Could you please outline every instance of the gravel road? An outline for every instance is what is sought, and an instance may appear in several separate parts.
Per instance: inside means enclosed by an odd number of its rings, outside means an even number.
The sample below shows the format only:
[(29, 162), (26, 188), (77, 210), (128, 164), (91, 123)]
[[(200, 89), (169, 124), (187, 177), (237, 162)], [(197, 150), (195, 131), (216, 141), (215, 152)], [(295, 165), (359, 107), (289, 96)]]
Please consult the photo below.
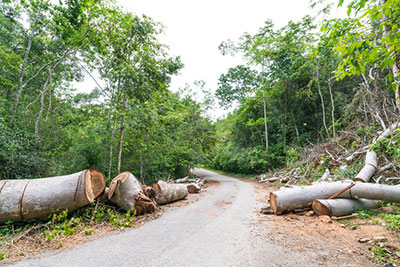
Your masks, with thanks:
[[(86, 266), (188, 266), (289, 266), (321, 266), (321, 262), (314, 262), (319, 257), (312, 252), (300, 253), (269, 241), (265, 237), (272, 234), (273, 225), (260, 227), (257, 223), (257, 212), (261, 204), (256, 201), (252, 184), (201, 169), (197, 169), (197, 174), (220, 182), (219, 186), (209, 187), (206, 195), (197, 201), (182, 207), (171, 208), (158, 219), (146, 223), (142, 227), (103, 238), (78, 246), (71, 250), (62, 250), (56, 253), (47, 253), (37, 259), (23, 260), (14, 266)], [(336, 266), (325, 261), (324, 266)]]

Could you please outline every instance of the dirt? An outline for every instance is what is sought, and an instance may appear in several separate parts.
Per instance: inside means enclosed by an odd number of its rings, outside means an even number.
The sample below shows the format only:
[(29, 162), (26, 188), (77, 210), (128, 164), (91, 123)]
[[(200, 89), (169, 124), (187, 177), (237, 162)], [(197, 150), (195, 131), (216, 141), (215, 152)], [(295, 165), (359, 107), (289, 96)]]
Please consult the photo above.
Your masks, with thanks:
[[(56, 251), (60, 249), (71, 249), (78, 245), (86, 243), (96, 239), (105, 237), (111, 234), (128, 231), (132, 228), (116, 228), (109, 223), (104, 222), (82, 229), (75, 228), (76, 230), (75, 234), (68, 236), (60, 236), (56, 237), (50, 241), (46, 241), (46, 238), (41, 233), (29, 234), (28, 230), (16, 235), (13, 239), (8, 247), (0, 247), (0, 255), (5, 250), (5, 258), (0, 261), (0, 265), (13, 263), (21, 260), (28, 256), (30, 258), (36, 258), (46, 252)], [(219, 186), (219, 182), (211, 180), (202, 186), (202, 190), (196, 194), (190, 194), (183, 200), (174, 202), (160, 206), (159, 210), (153, 213), (136, 216), (133, 228), (136, 229), (149, 222), (160, 217), (166, 210), (185, 206), (196, 201), (206, 196), (207, 192), (207, 188)], [(36, 229), (29, 229), (33, 231)]]
[[(265, 215), (258, 211), (260, 225), (274, 224), (276, 235), (270, 235), (265, 237), (267, 241), (272, 241), (291, 248), (300, 252), (307, 251), (329, 251), (329, 254), (322, 253), (318, 257), (322, 263), (324, 257), (333, 257), (343, 259), (337, 265), (343, 265), (356, 262), (364, 263), (361, 266), (382, 266), (382, 264), (374, 264), (370, 260), (372, 254), (370, 250), (372, 246), (377, 245), (399, 251), (400, 245), (400, 235), (385, 228), (385, 226), (372, 224), (367, 220), (355, 219), (337, 221), (316, 216), (305, 212), (301, 214), (291, 213), (278, 216), (274, 215)], [(268, 206), (269, 192), (279, 190), (278, 186), (267, 183), (261, 183), (245, 179), (240, 179), (253, 184), (258, 201)], [(382, 244), (373, 239), (377, 237), (384, 237), (388, 240)], [(370, 240), (363, 243), (359, 242), (360, 239)]]

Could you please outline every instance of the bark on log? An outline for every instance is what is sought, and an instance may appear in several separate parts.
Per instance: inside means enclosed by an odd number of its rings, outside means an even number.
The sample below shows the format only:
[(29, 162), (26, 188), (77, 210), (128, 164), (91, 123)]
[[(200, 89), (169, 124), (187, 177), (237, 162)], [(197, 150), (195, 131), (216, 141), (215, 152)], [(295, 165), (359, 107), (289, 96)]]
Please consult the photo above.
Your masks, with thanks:
[(36, 179), (14, 180), (6, 180), (0, 181), (0, 224), (10, 220), (16, 222), (31, 219), (41, 219), (46, 218), (52, 213), (64, 210), (72, 211), (83, 206), (90, 204), (96, 198), (102, 194), (105, 188), (106, 184), (103, 174), (99, 171), (92, 169), (89, 169), (70, 175)]
[(355, 178), (354, 180), (357, 181), (364, 182), (368, 182), (377, 170), (377, 155), (375, 151), (371, 151), (371, 150), (367, 152), (364, 166)]
[(186, 177), (178, 179), (175, 180), (175, 183), (183, 183), (188, 182), (189, 176), (186, 176)]
[(313, 201), (312, 206), (313, 210), (317, 215), (340, 216), (348, 215), (354, 212), (356, 208), (370, 208), (372, 209), (377, 208), (380, 206), (375, 200), (363, 199), (348, 199), (342, 198), (340, 199), (318, 199)]
[[(349, 186), (350, 182), (344, 182), (322, 183), (323, 182), (310, 186), (287, 188), (283, 190), (270, 193), (270, 204), (275, 214), (281, 214), (288, 211), (307, 207), (313, 200), (320, 199), (326, 199)], [(338, 196), (340, 198), (362, 198), (387, 201), (392, 202), (400, 202), (400, 187), (387, 185), (366, 183), (362, 183), (358, 182), (351, 188)]]
[(202, 187), (198, 184), (196, 183), (190, 183), (192, 184), (188, 184), (187, 187), (188, 192), (192, 194), (192, 193), (196, 193), (200, 192), (201, 188)]
[(159, 204), (166, 204), (175, 201), (183, 199), (188, 195), (188, 190), (186, 186), (187, 185), (179, 184), (169, 184), (163, 181), (158, 181), (158, 183), (152, 185), (152, 186), (155, 191), (155, 198), (154, 198), (158, 205)]
[(127, 211), (131, 211), (134, 209), (136, 210), (136, 214), (143, 214), (147, 212), (154, 212), (157, 208), (154, 202), (144, 193), (143, 189), (143, 185), (138, 181), (134, 175), (129, 172), (123, 172), (117, 176), (111, 181), (110, 186), (108, 192), (108, 199), (122, 208)]

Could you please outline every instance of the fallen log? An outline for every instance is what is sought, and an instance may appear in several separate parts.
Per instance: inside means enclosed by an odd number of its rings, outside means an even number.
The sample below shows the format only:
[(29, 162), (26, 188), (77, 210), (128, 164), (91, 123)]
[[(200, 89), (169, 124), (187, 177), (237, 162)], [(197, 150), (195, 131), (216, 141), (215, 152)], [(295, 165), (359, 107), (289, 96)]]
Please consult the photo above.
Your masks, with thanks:
[(177, 179), (173, 182), (178, 183), (183, 183), (188, 182), (189, 176), (186, 176), (186, 177), (178, 179)]
[(365, 146), (360, 150), (356, 151), (351, 155), (345, 158), (345, 162), (348, 164), (354, 160), (356, 158), (362, 154), (367, 153), (370, 147), (371, 146)]
[(132, 173), (128, 172), (123, 172), (117, 176), (111, 181), (110, 186), (108, 192), (108, 199), (122, 208), (127, 211), (136, 210), (136, 214), (143, 214), (147, 212), (154, 212), (157, 208), (154, 202), (145, 194), (143, 190), (143, 186)]
[(192, 194), (192, 193), (196, 193), (200, 192), (201, 188), (202, 187), (198, 184), (196, 183), (190, 183), (192, 184), (188, 184), (187, 187), (188, 192)]
[(185, 198), (188, 194), (189, 193), (187, 188), (186, 185), (182, 184), (169, 184), (163, 181), (157, 181), (159, 182), (152, 185), (152, 186), (155, 192), (155, 196), (154, 198), (158, 205), (159, 204), (166, 204), (175, 201), (180, 200)]
[(4, 180), (0, 181), (0, 224), (9, 220), (16, 222), (31, 219), (42, 219), (55, 212), (66, 210), (70, 212), (93, 202), (96, 198), (102, 194), (106, 186), (106, 182), (102, 173), (94, 169), (88, 169), (71, 175), (34, 179), (12, 180)]
[(357, 208), (368, 208), (372, 209), (377, 208), (380, 206), (375, 200), (363, 199), (346, 199), (343, 198), (339, 199), (318, 199), (313, 201), (312, 206), (314, 212), (318, 215), (341, 216), (352, 214)]
[[(287, 188), (283, 190), (270, 193), (270, 204), (275, 214), (281, 214), (285, 212), (307, 207), (313, 200), (320, 199), (326, 199), (349, 186), (351, 182), (340, 182), (326, 183), (322, 182), (311, 186), (296, 187), (292, 188)], [(354, 186), (336, 197), (342, 198), (362, 198), (387, 201), (392, 202), (400, 202), (400, 187), (380, 184), (365, 183), (357, 182)]]
[(273, 178), (264, 179), (260, 179), (259, 181), (260, 183), (269, 182), (269, 183), (274, 182), (278, 180), (280, 180), (280, 178), (276, 177), (271, 177)]
[(368, 182), (369, 180), (374, 174), (377, 170), (377, 155), (375, 151), (370, 150), (370, 151), (367, 152), (364, 166), (361, 170), (357, 175), (354, 180), (357, 181), (364, 182)]

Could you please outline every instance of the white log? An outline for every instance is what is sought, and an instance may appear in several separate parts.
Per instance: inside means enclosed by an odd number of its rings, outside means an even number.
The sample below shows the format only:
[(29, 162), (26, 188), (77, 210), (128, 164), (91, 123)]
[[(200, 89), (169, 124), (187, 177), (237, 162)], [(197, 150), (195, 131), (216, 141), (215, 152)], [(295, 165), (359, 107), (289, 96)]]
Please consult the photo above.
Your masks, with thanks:
[(354, 180), (357, 181), (364, 182), (368, 182), (377, 170), (377, 155), (375, 151), (370, 150), (370, 151), (367, 152), (364, 166), (361, 170), (357, 175)]
[(188, 182), (189, 176), (186, 176), (186, 177), (178, 179), (175, 180), (175, 183), (183, 183)]
[(340, 198), (338, 199), (318, 199), (313, 201), (312, 207), (314, 212), (318, 215), (338, 216), (342, 216), (351, 214), (358, 208), (370, 208), (372, 209), (377, 208), (380, 206), (375, 200), (363, 199), (350, 199)]
[(155, 191), (155, 196), (154, 198), (158, 205), (159, 204), (166, 204), (175, 201), (183, 199), (188, 195), (188, 190), (186, 186), (187, 185), (179, 184), (169, 184), (163, 181), (158, 181), (158, 183), (157, 183), (152, 186)]
[(35, 179), (13, 180), (6, 180), (0, 181), (0, 224), (10, 220), (16, 222), (31, 219), (42, 219), (55, 212), (66, 210), (70, 212), (93, 202), (95, 198), (101, 195), (105, 189), (106, 183), (103, 174), (99, 171), (93, 169), (89, 169), (70, 175)]
[[(289, 188), (283, 190), (270, 193), (270, 204), (275, 214), (281, 214), (288, 211), (304, 208), (311, 204), (313, 200), (320, 199), (326, 199), (349, 186), (351, 183), (347, 182), (340, 182), (326, 183), (322, 182), (311, 186), (308, 186)], [(400, 187), (387, 185), (366, 183), (357, 182), (353, 187), (336, 197), (339, 198), (363, 198), (377, 200), (382, 200), (392, 202), (400, 202)]]
[(192, 183), (187, 185), (186, 184), (188, 192), (191, 194), (200, 192), (201, 188), (202, 187), (198, 184), (196, 183)]
[(147, 212), (154, 212), (157, 208), (154, 202), (148, 197), (146, 195), (143, 190), (143, 186), (133, 174), (129, 172), (123, 172), (117, 176), (111, 181), (110, 186), (108, 192), (108, 199), (122, 208), (127, 211), (136, 210), (136, 214), (143, 214)]

